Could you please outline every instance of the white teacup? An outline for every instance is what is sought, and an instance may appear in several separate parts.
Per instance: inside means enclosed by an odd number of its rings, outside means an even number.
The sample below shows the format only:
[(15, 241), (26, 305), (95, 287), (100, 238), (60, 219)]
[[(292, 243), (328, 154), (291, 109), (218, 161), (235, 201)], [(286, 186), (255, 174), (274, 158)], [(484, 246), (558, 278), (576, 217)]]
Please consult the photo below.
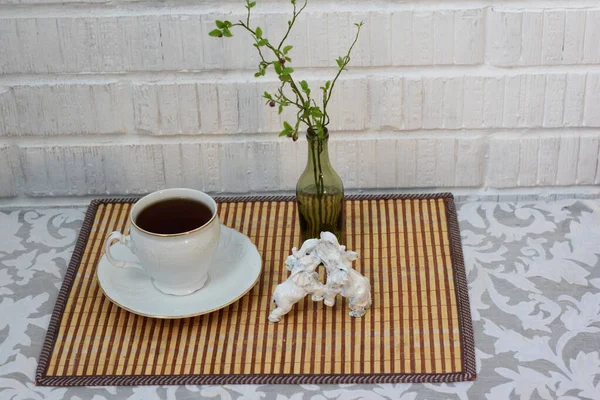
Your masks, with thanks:
[[(139, 200), (132, 208), (130, 214), (130, 235), (126, 236), (117, 231), (111, 233), (105, 243), (105, 253), (109, 262), (120, 268), (140, 268), (151, 277), (155, 287), (162, 292), (173, 295), (185, 295), (195, 292), (203, 287), (207, 279), (213, 256), (218, 246), (221, 229), (216, 203), (209, 195), (197, 190), (181, 188), (163, 190), (152, 193)], [(207, 206), (212, 211), (212, 217), (207, 223), (190, 231), (172, 234), (162, 234), (149, 232), (136, 225), (136, 219), (140, 212), (152, 204), (164, 200), (181, 198), (197, 200)], [(140, 262), (130, 262), (116, 259), (111, 255), (110, 246), (114, 240), (118, 240), (135, 254)]]

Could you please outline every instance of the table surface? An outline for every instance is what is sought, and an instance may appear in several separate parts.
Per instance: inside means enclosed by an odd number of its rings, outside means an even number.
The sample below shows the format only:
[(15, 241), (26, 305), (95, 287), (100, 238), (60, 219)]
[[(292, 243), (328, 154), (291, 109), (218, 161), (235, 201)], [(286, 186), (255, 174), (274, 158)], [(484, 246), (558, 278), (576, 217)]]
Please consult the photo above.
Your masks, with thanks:
[(459, 204), (458, 208), (475, 334), (478, 375), (477, 381), (452, 384), (340, 385), (246, 385), (212, 386), (81, 387), (67, 388), (36, 387), (33, 382), (37, 361), (54, 304), (84, 216), (85, 208), (0, 209), (0, 399), (189, 399), (193, 398), (252, 399), (436, 399), (576, 399), (581, 398), (600, 399), (600, 247), (600, 201), (565, 200), (553, 202), (532, 202), (510, 203), (476, 202)]

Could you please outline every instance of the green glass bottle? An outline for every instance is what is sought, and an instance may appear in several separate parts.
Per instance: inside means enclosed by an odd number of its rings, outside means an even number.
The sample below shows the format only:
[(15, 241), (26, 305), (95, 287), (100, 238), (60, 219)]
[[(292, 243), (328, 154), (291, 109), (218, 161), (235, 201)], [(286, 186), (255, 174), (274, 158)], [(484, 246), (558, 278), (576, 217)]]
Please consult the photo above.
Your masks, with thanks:
[(299, 179), (296, 188), (296, 193), (302, 240), (320, 237), (320, 232), (327, 231), (334, 233), (340, 242), (343, 243), (342, 233), (343, 219), (344, 190), (342, 180), (333, 168), (330, 161), (328, 150), (329, 135), (326, 129), (321, 137), (311, 129), (307, 131), (308, 152), (308, 159), (306, 167)]

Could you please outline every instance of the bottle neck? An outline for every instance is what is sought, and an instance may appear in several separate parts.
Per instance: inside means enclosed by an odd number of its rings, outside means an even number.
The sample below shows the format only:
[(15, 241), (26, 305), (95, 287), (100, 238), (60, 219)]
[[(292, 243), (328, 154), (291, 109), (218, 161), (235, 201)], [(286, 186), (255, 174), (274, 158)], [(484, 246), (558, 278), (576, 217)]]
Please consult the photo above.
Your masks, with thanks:
[(325, 132), (325, 136), (321, 137), (314, 133), (310, 131), (307, 132), (308, 152), (308, 160), (307, 167), (311, 169), (316, 166), (318, 168), (320, 165), (320, 169), (332, 168), (329, 156), (328, 147), (328, 142), (329, 136), (326, 130)]

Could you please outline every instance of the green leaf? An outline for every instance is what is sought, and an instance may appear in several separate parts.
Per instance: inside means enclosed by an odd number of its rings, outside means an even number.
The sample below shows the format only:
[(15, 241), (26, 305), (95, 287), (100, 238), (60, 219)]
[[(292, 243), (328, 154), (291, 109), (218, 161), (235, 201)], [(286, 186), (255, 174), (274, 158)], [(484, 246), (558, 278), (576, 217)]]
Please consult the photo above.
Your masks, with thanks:
[(285, 130), (290, 132), (294, 130), (293, 129), (292, 127), (288, 122), (284, 121), (283, 123)]
[(218, 29), (215, 29), (209, 32), (209, 36), (216, 37), (221, 37), (223, 36), (223, 32), (222, 31)]
[(340, 58), (336, 59), (336, 64), (337, 62), (338, 67), (343, 68), (344, 64), (344, 61), (342, 57), (338, 57)]
[(283, 48), (283, 53), (284, 55), (288, 53), (293, 47), (292, 45), (288, 45)]
[(223, 36), (227, 37), (231, 37), (233, 36), (229, 29), (228, 28), (224, 28), (223, 31)]
[(283, 69), (282, 70), (281, 64), (277, 61), (273, 63), (273, 64), (275, 71), (278, 75), (281, 74)]
[(328, 89), (330, 88), (331, 82), (332, 81), (327, 81), (325, 85), (325, 89), (329, 90)]
[(310, 110), (311, 115), (314, 117), (319, 118), (323, 116), (322, 112), (321, 111), (318, 107), (312, 107)]
[(290, 57), (286, 56), (284, 58), (287, 62), (291, 62), (292, 60)]
[(263, 38), (264, 39), (260, 39), (257, 43), (258, 46), (264, 46), (268, 44), (268, 40)]
[(265, 91), (263, 95), (263, 97), (268, 98), (266, 99), (272, 100), (272, 96), (267, 92)]
[(222, 29), (226, 27), (225, 23), (223, 21), (217, 20), (215, 21), (217, 28)]
[(232, 23), (230, 21), (226, 20), (225, 22), (224, 20), (225, 27), (229, 28), (232, 27)]
[(278, 112), (278, 114), (281, 114), (283, 111), (283, 106), (281, 105), (279, 105)]
[(255, 79), (256, 78), (257, 78), (261, 76), (261, 74), (262, 76), (261, 71), (257, 72), (254, 74)]
[(249, 2), (248, 4), (248, 8), (252, 8), (256, 6), (256, 2), (255, 1), (253, 2)]
[(300, 81), (300, 84), (303, 92), (305, 92), (309, 96), (311, 91), (307, 82), (303, 80), (304, 81)]
[(257, 27), (255, 31), (256, 37), (260, 39), (261, 37), (262, 39), (262, 33), (263, 35), (262, 29), (259, 27)]
[(294, 69), (290, 67), (287, 67), (282, 70), (282, 74), (288, 74), (288, 75), (294, 72)]

